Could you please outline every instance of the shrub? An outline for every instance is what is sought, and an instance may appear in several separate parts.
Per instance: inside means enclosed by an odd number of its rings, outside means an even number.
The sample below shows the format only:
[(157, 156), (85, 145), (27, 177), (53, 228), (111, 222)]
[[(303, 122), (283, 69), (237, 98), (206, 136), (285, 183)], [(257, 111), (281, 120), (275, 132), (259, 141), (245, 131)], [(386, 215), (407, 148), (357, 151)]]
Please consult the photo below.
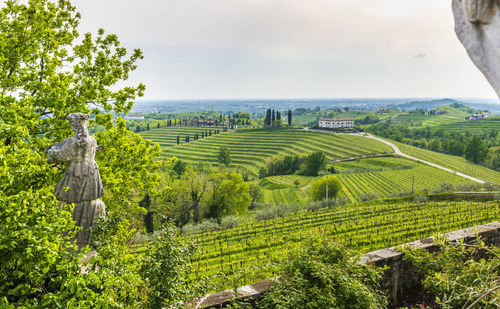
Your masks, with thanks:
[(236, 216), (227, 216), (222, 218), (220, 226), (223, 229), (228, 229), (233, 228), (238, 226), (240, 222), (240, 218)]
[(381, 271), (372, 266), (358, 264), (359, 255), (334, 242), (329, 239), (311, 239), (301, 247), (295, 249), (282, 260), (279, 267), (281, 275), (277, 282), (256, 306), (258, 308), (352, 308), (378, 309), (387, 307), (387, 301), (380, 290), (378, 281), (381, 276)]
[(317, 201), (325, 199), (327, 192), (327, 186), (328, 188), (328, 198), (335, 198), (342, 187), (341, 181), (335, 176), (328, 176), (320, 179), (312, 183), (311, 188), (311, 196), (312, 200)]
[(404, 260), (417, 268), (424, 275), (423, 284), (426, 291), (436, 295), (436, 302), (442, 305), (443, 309), (460, 308), (498, 308), (500, 297), (500, 282), (498, 278), (498, 273), (500, 269), (500, 249), (496, 247), (487, 248), (479, 239), (476, 244), (468, 245), (457, 243), (453, 243), (441, 237), (436, 242), (440, 249), (437, 253), (432, 253), (425, 250), (409, 247), (401, 249), (405, 252)]
[(369, 193), (365, 193), (361, 194), (359, 198), (362, 202), (374, 200), (380, 197), (379, 194), (372, 192), (367, 192)]
[(426, 202), (428, 201), (428, 197), (427, 196), (419, 195), (415, 195), (417, 196), (413, 196), (415, 197), (413, 198), (415, 202), (422, 202), (420, 203)]

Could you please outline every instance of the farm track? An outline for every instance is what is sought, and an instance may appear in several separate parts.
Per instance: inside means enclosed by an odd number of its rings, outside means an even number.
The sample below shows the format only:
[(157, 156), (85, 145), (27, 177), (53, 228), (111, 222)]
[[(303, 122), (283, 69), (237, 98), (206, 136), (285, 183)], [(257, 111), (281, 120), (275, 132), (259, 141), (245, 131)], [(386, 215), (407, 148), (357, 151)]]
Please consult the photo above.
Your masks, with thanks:
[[(461, 177), (466, 178), (475, 182), (482, 184), (486, 183), (485, 181), (474, 177), (442, 166), (428, 161), (405, 154), (394, 144), (386, 140), (377, 137), (370, 134), (363, 134), (351, 133), (345, 135), (352, 135), (361, 136), (379, 141), (391, 147), (397, 155), (429, 165), (434, 167), (451, 173)], [(340, 134), (332, 132), (323, 130), (306, 130), (308, 131), (325, 132), (333, 134)]]

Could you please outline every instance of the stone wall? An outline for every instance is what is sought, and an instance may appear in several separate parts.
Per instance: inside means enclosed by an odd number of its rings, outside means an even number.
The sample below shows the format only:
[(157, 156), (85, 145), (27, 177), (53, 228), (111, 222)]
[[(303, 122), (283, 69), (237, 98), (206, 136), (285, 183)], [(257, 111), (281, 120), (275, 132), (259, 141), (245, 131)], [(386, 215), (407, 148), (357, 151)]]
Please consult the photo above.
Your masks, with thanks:
[[(406, 264), (402, 261), (403, 253), (398, 252), (396, 246), (367, 253), (361, 257), (361, 263), (372, 263), (381, 267), (386, 265), (390, 268), (384, 273), (383, 284), (384, 288), (388, 290), (391, 304), (395, 305), (399, 305), (404, 301), (409, 301), (420, 296), (423, 292), (420, 286), (421, 275), (414, 269)], [(192, 308), (222, 308), (237, 298), (242, 298), (257, 299), (271, 287), (275, 281), (274, 279), (268, 279), (251, 285), (240, 287), (236, 292), (229, 290), (207, 295), (199, 300)], [(448, 239), (452, 241), (458, 241), (471, 242), (478, 236), (488, 245), (500, 246), (500, 221), (496, 221), (491, 223), (455, 231), (445, 234)], [(416, 241), (405, 244), (428, 250), (437, 250), (433, 238), (426, 238), (421, 240)]]

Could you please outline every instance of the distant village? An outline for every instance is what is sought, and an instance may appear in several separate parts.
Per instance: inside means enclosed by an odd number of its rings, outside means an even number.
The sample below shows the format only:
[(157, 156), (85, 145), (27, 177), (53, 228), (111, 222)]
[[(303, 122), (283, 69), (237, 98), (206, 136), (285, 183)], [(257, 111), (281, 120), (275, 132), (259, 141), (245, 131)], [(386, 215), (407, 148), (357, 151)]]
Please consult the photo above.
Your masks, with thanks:
[(495, 117), (495, 115), (488, 112), (483, 112), (481, 113), (477, 113), (472, 115), (468, 117), (466, 117), (466, 120), (472, 121), (477, 120), (489, 118), (491, 118)]

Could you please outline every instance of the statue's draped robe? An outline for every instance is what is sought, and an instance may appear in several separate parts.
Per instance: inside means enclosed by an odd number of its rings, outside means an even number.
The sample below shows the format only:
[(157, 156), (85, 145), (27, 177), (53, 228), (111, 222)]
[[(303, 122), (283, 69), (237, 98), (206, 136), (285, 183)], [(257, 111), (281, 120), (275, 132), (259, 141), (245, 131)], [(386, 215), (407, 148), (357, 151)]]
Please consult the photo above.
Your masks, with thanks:
[(89, 135), (85, 137), (79, 137), (73, 136), (64, 140), (63, 142), (52, 145), (47, 151), (50, 161), (57, 162), (67, 162), (67, 167), (64, 176), (58, 183), (55, 188), (55, 195), (59, 201), (67, 203), (74, 203), (73, 218), (76, 222), (76, 226), (82, 227), (82, 230), (78, 233), (76, 241), (79, 249), (90, 243), (91, 231), (92, 227), (96, 218), (104, 215), (104, 204), (99, 198), (104, 194), (101, 180), (97, 164), (94, 159), (97, 149), (96, 139)]

